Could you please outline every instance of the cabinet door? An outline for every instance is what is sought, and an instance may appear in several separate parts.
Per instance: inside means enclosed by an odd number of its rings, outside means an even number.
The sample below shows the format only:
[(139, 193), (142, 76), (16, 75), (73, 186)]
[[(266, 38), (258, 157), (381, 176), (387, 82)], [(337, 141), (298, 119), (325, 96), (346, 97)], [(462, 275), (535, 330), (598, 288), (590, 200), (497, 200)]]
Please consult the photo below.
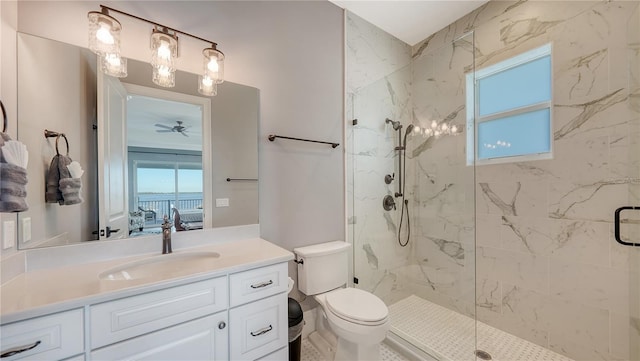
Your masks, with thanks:
[(170, 360), (228, 360), (228, 341), (227, 312), (222, 312), (217, 314), (168, 328), (102, 348), (91, 352), (91, 360), (147, 360), (151, 361)]

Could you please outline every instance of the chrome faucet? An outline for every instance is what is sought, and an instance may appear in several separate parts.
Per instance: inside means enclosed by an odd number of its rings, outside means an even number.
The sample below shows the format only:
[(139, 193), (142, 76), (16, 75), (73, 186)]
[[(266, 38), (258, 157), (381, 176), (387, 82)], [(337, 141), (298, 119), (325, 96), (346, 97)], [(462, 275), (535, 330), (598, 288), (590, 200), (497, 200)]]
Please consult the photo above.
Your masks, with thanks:
[(162, 245), (163, 249), (162, 250), (162, 254), (168, 254), (172, 253), (171, 238), (171, 232), (172, 224), (169, 220), (168, 216), (164, 214), (163, 221), (163, 222), (161, 226), (162, 228), (162, 239), (163, 243)]

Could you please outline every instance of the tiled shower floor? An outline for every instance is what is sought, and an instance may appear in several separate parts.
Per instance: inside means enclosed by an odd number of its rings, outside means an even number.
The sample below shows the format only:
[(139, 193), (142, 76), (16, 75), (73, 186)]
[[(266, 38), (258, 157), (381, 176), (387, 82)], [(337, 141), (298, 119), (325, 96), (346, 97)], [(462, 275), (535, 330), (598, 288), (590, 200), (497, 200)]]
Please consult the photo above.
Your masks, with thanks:
[[(474, 360), (475, 321), (469, 317), (440, 306), (416, 296), (412, 295), (389, 306), (392, 332), (442, 361)], [(494, 361), (571, 361), (571, 359), (547, 349), (478, 321), (477, 325), (479, 334), (478, 349), (488, 352)]]
[[(301, 361), (326, 361), (321, 355), (319, 351), (314, 347), (308, 339), (303, 339), (302, 343), (301, 352)], [(382, 361), (408, 361), (408, 360), (383, 343), (380, 350), (381, 356)]]

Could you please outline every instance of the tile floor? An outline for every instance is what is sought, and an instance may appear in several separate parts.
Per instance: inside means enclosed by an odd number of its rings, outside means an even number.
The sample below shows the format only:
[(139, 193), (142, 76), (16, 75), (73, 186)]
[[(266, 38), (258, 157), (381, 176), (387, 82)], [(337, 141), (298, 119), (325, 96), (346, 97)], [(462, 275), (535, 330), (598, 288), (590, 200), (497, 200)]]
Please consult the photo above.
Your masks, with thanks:
[[(301, 354), (301, 361), (326, 361), (321, 355), (319, 351), (315, 349), (315, 348), (307, 338), (302, 341)], [(381, 346), (381, 353), (382, 361), (408, 361), (407, 359), (383, 343)]]
[[(474, 319), (428, 301), (414, 295), (412, 295), (389, 306), (392, 332), (422, 349), (428, 353), (443, 361), (474, 360), (476, 323)], [(571, 359), (545, 348), (490, 326), (481, 322), (477, 322), (478, 342), (478, 349), (488, 352), (494, 361), (529, 361), (534, 360), (557, 361), (571, 361)]]

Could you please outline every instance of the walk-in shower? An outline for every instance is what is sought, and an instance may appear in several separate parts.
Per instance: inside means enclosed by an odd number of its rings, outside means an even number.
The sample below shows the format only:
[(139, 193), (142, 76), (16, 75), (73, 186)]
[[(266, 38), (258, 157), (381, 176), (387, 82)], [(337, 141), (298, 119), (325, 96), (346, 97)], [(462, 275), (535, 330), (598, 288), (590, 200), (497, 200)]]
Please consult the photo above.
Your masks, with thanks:
[[(390, 340), (426, 359), (463, 361), (483, 359), (506, 360), (640, 360), (640, 247), (615, 242), (616, 236), (634, 245), (640, 238), (640, 175), (640, 3), (616, 1), (492, 2), (412, 47), (405, 44), (353, 14), (347, 13), (347, 118), (359, 120), (357, 125), (347, 127), (348, 237), (354, 248), (353, 262), (354, 284), (381, 297), (389, 307), (391, 323)], [(496, 114), (478, 114), (479, 88), (488, 85), (477, 80), (477, 74), (496, 74), (495, 65), (520, 56), (551, 43), (551, 106), (536, 102), (533, 112), (549, 108), (548, 131), (552, 156), (516, 160), (503, 158), (477, 162), (479, 146), (490, 150), (518, 144), (502, 137), (489, 143), (478, 132), (490, 128)], [(519, 125), (509, 129), (521, 140), (534, 134)], [(380, 205), (384, 198), (390, 199), (383, 210)], [(602, 22), (593, 22), (595, 13)], [(509, 101), (510, 93), (500, 98)]]

